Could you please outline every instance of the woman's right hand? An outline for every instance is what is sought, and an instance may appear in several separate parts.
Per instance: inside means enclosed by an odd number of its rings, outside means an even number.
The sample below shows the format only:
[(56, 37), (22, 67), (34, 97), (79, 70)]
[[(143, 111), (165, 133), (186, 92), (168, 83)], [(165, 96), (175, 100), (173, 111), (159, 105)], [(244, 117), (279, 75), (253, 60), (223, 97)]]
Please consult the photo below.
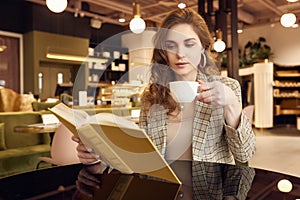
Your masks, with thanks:
[(98, 154), (94, 153), (92, 149), (87, 147), (81, 142), (80, 138), (76, 137), (77, 136), (72, 136), (72, 140), (78, 143), (77, 148), (76, 147), (78, 157), (81, 163), (86, 164), (93, 164), (101, 161), (100, 158), (100, 156)]

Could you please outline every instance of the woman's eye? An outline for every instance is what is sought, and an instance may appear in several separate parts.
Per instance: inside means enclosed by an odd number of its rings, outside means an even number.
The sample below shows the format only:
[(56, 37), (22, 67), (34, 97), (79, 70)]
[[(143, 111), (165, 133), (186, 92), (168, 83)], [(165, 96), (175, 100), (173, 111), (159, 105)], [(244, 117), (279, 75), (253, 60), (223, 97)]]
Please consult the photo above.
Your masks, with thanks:
[(177, 45), (173, 43), (166, 43), (166, 49), (169, 50), (175, 50), (177, 47)]
[(168, 45), (166, 46), (168, 50), (172, 50), (176, 49), (176, 46), (174, 45)]
[(193, 47), (194, 45), (195, 47), (195, 43), (186, 43), (185, 46), (189, 48)]

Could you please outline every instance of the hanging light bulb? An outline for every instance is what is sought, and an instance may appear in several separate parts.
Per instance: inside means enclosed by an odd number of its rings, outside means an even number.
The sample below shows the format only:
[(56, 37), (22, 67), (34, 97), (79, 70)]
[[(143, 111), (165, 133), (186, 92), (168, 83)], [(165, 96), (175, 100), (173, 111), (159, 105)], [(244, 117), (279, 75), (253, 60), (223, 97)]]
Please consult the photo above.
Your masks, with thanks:
[(6, 51), (4, 50), (8, 47), (5, 45), (4, 39), (0, 38), (0, 52)]
[(222, 41), (222, 32), (219, 28), (217, 31), (216, 29), (216, 41), (213, 45), (214, 50), (218, 52), (221, 52), (225, 50), (226, 46), (226, 45), (224, 41)]
[(294, 13), (286, 13), (282, 15), (280, 19), (281, 25), (285, 27), (289, 27), (293, 26), (293, 25), (296, 21), (296, 17)]
[(60, 13), (64, 11), (66, 9), (68, 2), (67, 0), (46, 0), (46, 4), (49, 10), (50, 10), (55, 13)]
[(132, 20), (130, 21), (129, 26), (130, 30), (134, 33), (138, 34), (143, 32), (145, 30), (146, 26), (146, 25), (145, 21), (141, 18), (140, 8), (140, 4), (138, 2), (134, 2), (133, 5), (133, 14), (134, 16)]

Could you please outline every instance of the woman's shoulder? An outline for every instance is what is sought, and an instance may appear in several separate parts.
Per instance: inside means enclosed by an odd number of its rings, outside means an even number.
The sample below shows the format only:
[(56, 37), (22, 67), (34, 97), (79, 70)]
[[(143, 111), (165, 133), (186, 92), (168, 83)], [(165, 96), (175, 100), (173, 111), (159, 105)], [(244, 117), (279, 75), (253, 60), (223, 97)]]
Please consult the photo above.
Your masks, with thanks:
[(228, 84), (235, 84), (239, 85), (239, 84), (238, 80), (235, 79), (230, 77), (220, 76), (221, 81), (225, 84), (227, 85)]

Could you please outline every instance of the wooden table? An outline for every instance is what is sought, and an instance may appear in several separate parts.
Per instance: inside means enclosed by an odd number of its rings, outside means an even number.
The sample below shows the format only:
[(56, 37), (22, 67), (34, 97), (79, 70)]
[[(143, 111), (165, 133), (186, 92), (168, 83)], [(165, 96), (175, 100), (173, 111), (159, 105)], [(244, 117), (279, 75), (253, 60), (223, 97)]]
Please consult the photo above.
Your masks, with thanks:
[(41, 123), (39, 124), (35, 124), (19, 125), (15, 127), (14, 126), (14, 131), (17, 132), (22, 133), (39, 134), (50, 133), (55, 132), (59, 124), (53, 124), (45, 125)]
[(14, 126), (14, 131), (19, 133), (32, 134), (49, 134), (50, 138), (50, 147), (52, 144), (53, 138), (56, 130), (57, 128), (60, 124), (51, 124), (45, 125), (41, 123), (37, 123), (39, 124), (33, 124), (19, 125), (15, 127)]

